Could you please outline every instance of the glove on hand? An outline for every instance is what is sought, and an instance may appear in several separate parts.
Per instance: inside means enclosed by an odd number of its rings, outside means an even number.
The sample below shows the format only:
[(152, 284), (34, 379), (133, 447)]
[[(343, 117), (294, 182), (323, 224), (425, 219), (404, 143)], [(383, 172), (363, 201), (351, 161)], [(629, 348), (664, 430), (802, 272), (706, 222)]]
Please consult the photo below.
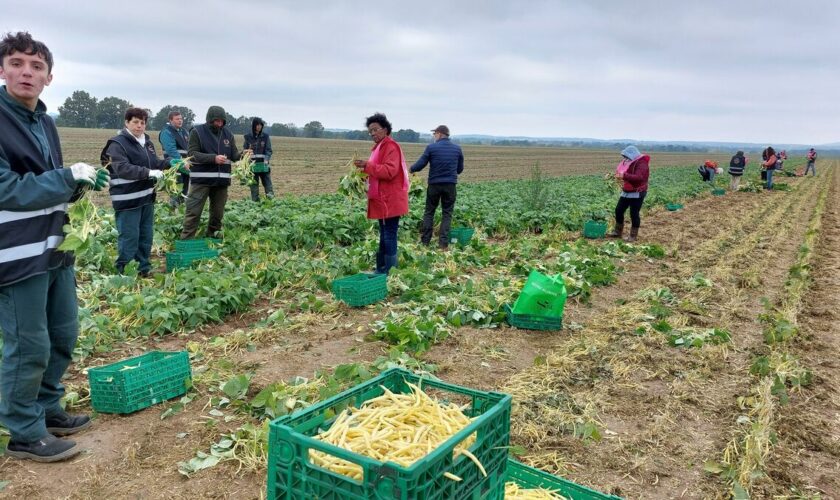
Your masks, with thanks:
[(69, 167), (72, 173), (74, 180), (78, 183), (83, 183), (92, 187), (96, 187), (97, 174), (96, 169), (92, 166), (85, 163), (76, 163)]

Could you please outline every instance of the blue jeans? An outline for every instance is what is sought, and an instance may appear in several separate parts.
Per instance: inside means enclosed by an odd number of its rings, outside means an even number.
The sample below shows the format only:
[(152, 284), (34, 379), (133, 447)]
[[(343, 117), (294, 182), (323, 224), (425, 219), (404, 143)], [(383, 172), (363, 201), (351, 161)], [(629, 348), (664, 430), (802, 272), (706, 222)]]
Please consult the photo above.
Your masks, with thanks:
[(69, 365), (78, 334), (78, 310), (74, 267), (67, 265), (0, 288), (0, 327), (3, 336), (2, 363), (0, 367), (0, 422), (9, 429), (12, 439), (21, 442), (33, 442), (47, 436), (45, 417), (54, 417), (63, 414), (58, 402), (65, 392), (61, 379)]
[(398, 237), (399, 222), (400, 216), (379, 220), (379, 230), (380, 234), (379, 249), (377, 256), (377, 265), (376, 272), (388, 274), (389, 269), (397, 265)]
[(817, 175), (816, 174), (815, 166), (815, 162), (808, 162), (805, 170), (804, 175), (807, 175), (809, 171), (811, 171), (813, 176)]
[(773, 185), (773, 174), (774, 170), (773, 169), (770, 169), (766, 170), (766, 189), (772, 189)]
[(133, 209), (115, 211), (115, 219), (118, 232), (118, 256), (115, 266), (121, 274), (126, 266), (131, 260), (136, 260), (139, 264), (139, 271), (143, 273), (149, 272), (151, 268), (150, 259), (151, 248), (153, 241), (154, 203)]

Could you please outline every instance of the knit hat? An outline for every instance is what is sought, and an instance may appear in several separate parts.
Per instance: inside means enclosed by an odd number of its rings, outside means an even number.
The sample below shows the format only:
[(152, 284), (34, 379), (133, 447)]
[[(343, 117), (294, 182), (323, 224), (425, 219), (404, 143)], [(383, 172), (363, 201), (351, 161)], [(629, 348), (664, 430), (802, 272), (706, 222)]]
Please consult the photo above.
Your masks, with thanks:
[(621, 151), (621, 155), (633, 161), (634, 161), (641, 156), (641, 153), (635, 145), (629, 145), (625, 149)]

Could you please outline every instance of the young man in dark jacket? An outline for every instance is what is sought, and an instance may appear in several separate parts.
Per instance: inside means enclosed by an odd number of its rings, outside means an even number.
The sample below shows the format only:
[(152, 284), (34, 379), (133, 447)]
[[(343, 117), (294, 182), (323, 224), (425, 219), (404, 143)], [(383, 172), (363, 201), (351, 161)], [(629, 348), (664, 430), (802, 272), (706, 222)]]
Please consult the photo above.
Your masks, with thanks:
[(149, 277), (151, 272), (150, 256), (154, 233), (154, 206), (156, 198), (155, 183), (164, 176), (162, 170), (170, 168), (170, 160), (158, 159), (154, 145), (145, 131), (148, 114), (144, 109), (132, 107), (125, 112), (125, 128), (116, 136), (109, 139), (101, 154), (103, 165), (107, 164), (111, 178), (109, 191), (115, 213), (115, 220), (118, 232), (118, 256), (115, 264), (118, 272), (122, 274), (126, 265), (133, 259), (139, 263), (139, 273), (141, 277)]
[(2, 361), (0, 368), (0, 422), (12, 436), (4, 453), (8, 456), (50, 463), (72, 457), (81, 451), (72, 440), (58, 439), (91, 426), (88, 416), (70, 416), (59, 406), (64, 390), (61, 379), (70, 363), (79, 328), (73, 253), (56, 250), (64, 239), (63, 225), (69, 223), (66, 213), (69, 204), (83, 196), (82, 183), (101, 190), (108, 182), (107, 172), (83, 163), (64, 168), (59, 138), (55, 125), (39, 96), (52, 79), (53, 57), (46, 45), (33, 39), (27, 32), (6, 35), (0, 42), (0, 76), (7, 84), (0, 88), (0, 241), (0, 328), (3, 340)]
[(461, 147), (450, 140), (450, 133), (447, 125), (441, 125), (432, 131), (434, 142), (428, 145), (421, 156), (410, 168), (411, 173), (420, 172), (428, 163), (430, 166), (421, 237), (421, 243), (429, 246), (433, 233), (434, 215), (439, 203), (442, 207), (442, 217), (439, 236), (439, 247), (446, 250), (449, 243), (449, 232), (456, 199), (456, 188), (458, 175), (462, 174), (464, 167), (464, 157)]
[(253, 151), (252, 159), (254, 162), (254, 174), (256, 183), (250, 186), (251, 198), (254, 202), (259, 200), (259, 185), (262, 181), (267, 198), (274, 198), (274, 193), (270, 173), (270, 160), (273, 153), (270, 138), (264, 130), (265, 123), (259, 116), (252, 119), (252, 132), (249, 134), (245, 134), (243, 149)]
[(217, 237), (222, 227), (222, 221), (228, 194), (228, 188), (231, 182), (231, 162), (240, 160), (241, 153), (237, 150), (233, 135), (226, 126), (226, 112), (221, 106), (211, 106), (207, 112), (205, 124), (198, 125), (191, 131), (189, 139), (189, 155), (193, 158), (190, 173), (191, 183), (186, 205), (185, 217), (180, 239), (190, 239), (195, 237), (203, 208), (208, 198), (210, 199), (210, 215), (206, 233), (207, 237)]

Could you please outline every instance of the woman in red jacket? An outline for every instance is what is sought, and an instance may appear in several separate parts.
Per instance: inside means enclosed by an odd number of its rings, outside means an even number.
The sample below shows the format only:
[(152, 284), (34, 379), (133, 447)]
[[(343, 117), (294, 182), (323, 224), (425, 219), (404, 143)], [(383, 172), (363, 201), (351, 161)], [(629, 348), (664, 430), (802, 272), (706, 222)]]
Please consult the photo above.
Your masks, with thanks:
[(648, 189), (649, 167), (650, 157), (641, 153), (637, 147), (630, 145), (621, 152), (622, 157), (631, 162), (624, 173), (616, 173), (616, 178), (623, 180), (622, 191), (615, 210), (615, 228), (608, 236), (615, 238), (621, 238), (623, 234), (625, 210), (630, 207), (631, 225), (630, 235), (624, 241), (635, 242), (637, 238), (640, 226), (640, 211)]
[(403, 153), (398, 143), (391, 138), (392, 126), (384, 114), (377, 113), (365, 119), (369, 133), (375, 144), (368, 160), (356, 160), (354, 165), (368, 175), (368, 197), (367, 218), (378, 220), (380, 236), (379, 249), (376, 256), (376, 272), (387, 274), (391, 268), (397, 266), (397, 242), (400, 217), (408, 213), (408, 201), (409, 181), (408, 172)]

